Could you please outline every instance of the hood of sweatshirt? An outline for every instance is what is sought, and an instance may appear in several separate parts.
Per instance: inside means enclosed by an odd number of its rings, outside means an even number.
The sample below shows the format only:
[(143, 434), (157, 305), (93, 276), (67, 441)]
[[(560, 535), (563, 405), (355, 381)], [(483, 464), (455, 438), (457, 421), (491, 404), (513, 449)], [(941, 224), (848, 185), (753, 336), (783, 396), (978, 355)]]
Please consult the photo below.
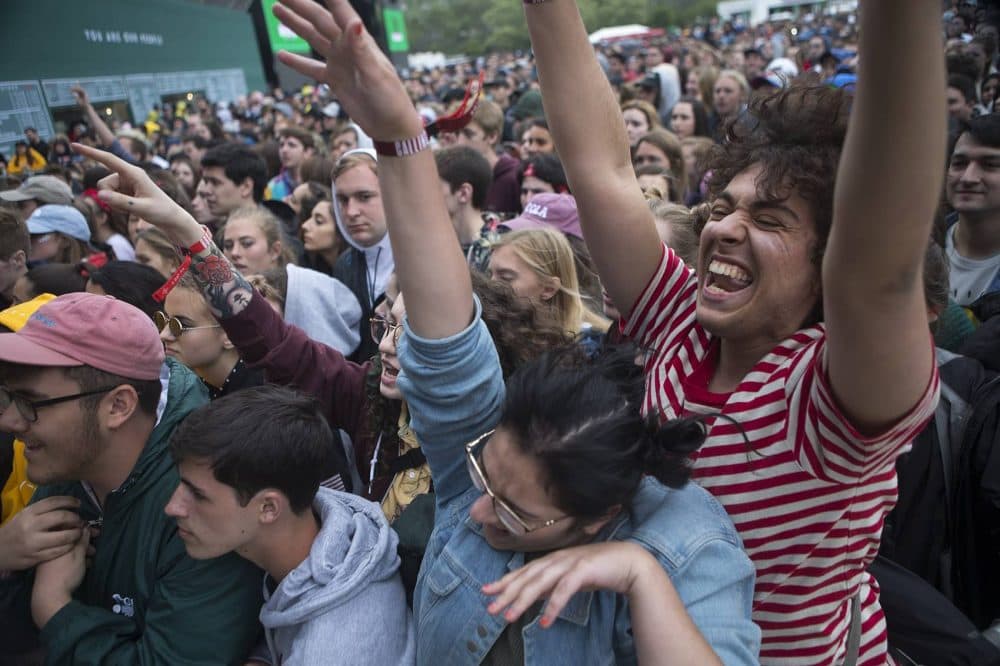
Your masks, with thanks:
[(313, 339), (336, 349), (346, 356), (351, 354), (357, 347), (360, 341), (359, 333), (360, 329), (361, 307), (353, 292), (339, 280), (318, 271), (289, 264), (287, 268), (288, 285), (284, 316), (285, 321), (302, 329)]
[(679, 73), (677, 67), (669, 63), (662, 63), (653, 68), (652, 72), (656, 74), (660, 81), (660, 99), (658, 111), (659, 111), (661, 118), (668, 118), (673, 107), (682, 95), (682, 91)]
[(334, 608), (348, 604), (374, 583), (391, 579), (397, 574), (399, 563), (397, 552), (398, 536), (389, 526), (379, 505), (350, 494), (321, 487), (313, 502), (313, 507), (321, 521), (320, 530), (311, 548), (309, 556), (284, 579), (261, 609), (260, 620), (265, 628), (270, 629), (304, 623)]
[[(337, 199), (335, 182), (331, 182), (331, 187), (334, 204), (333, 209), (337, 225), (345, 241), (354, 249), (363, 254), (366, 264), (366, 277), (370, 286), (369, 296), (373, 299), (383, 292), (386, 284), (394, 269), (394, 261), (389, 237), (387, 232), (376, 244), (366, 247), (362, 246), (353, 240), (345, 225)], [(360, 148), (345, 152), (341, 159), (349, 155), (361, 153), (367, 155), (377, 162), (377, 156), (373, 148)]]

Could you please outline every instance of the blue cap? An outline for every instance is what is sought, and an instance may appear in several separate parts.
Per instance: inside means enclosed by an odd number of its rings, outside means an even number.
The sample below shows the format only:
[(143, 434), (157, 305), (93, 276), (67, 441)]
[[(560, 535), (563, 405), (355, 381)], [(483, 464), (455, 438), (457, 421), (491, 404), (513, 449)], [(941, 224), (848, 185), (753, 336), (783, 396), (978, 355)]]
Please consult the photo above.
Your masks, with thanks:
[(90, 242), (91, 238), (90, 230), (86, 220), (81, 212), (72, 206), (57, 204), (48, 204), (39, 207), (32, 212), (27, 221), (28, 230), (30, 234), (42, 234), (56, 232), (86, 242)]

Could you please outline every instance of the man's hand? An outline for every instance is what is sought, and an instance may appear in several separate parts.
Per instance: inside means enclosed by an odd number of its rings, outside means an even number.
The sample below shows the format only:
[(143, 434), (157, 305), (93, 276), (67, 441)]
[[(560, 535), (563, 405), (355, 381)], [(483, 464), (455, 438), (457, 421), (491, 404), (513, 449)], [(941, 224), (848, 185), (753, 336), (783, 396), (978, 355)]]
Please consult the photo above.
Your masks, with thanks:
[(56, 558), (40, 564), (36, 568), (34, 585), (32, 593), (32, 616), (39, 629), (43, 628), (54, 615), (72, 600), (72, 594), (82, 581), (86, 570), (86, 557), (90, 535), (89, 530), (82, 530), (82, 535), (68, 552)]
[(0, 570), (24, 570), (61, 556), (72, 550), (82, 534), (84, 524), (77, 512), (81, 502), (76, 498), (68, 496), (52, 496), (31, 504), (18, 513), (0, 528)]
[(70, 88), (71, 92), (76, 99), (78, 105), (82, 107), (89, 107), (90, 105), (89, 96), (83, 87), (77, 85)]

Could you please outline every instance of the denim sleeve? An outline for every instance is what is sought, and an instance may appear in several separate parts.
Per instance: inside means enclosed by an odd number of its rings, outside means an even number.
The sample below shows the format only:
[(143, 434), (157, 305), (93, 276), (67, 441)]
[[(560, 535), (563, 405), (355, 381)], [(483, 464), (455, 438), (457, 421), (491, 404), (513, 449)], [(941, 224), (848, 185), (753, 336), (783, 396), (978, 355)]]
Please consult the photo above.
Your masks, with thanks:
[(708, 643), (726, 666), (759, 664), (761, 637), (760, 628), (751, 620), (755, 573), (754, 565), (744, 551), (737, 545), (721, 538), (713, 538), (705, 541), (670, 577), (690, 617)]
[(409, 408), (412, 429), (416, 434), (431, 469), (438, 505), (442, 507), (472, 486), (465, 462), (464, 445), (494, 427), (499, 420), (505, 391), (501, 367), (494, 343), (481, 317), (481, 306), (476, 299), (474, 321), (464, 330), (450, 337), (434, 340), (422, 338), (412, 333), (407, 324), (399, 343), (398, 356), (402, 370), (397, 382)]

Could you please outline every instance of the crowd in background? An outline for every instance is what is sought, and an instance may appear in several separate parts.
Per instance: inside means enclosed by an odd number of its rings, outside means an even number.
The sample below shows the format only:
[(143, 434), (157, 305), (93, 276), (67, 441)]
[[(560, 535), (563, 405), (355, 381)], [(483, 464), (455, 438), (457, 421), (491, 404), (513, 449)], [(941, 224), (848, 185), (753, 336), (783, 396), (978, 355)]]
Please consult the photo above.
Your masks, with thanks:
[[(78, 117), (51, 138), (30, 129), (0, 165), (0, 325), (13, 333), (0, 337), (0, 572), (0, 663), (94, 663), (110, 656), (153, 663), (556, 663), (552, 659), (646, 661), (652, 656), (773, 664), (1000, 663), (1000, 497), (993, 445), (1000, 430), (1000, 112), (1000, 13), (980, 2), (924, 2), (903, 25), (922, 30), (923, 43), (860, 14), (814, 15), (753, 25), (716, 19), (657, 37), (588, 44), (569, 0), (525, 6), (533, 51), (480, 56), (426, 69), (392, 70), (363, 33), (347, 35), (348, 4), (287, 1), (275, 12), (326, 58), (343, 57), (327, 72), (286, 53), (287, 64), (316, 79), (298, 90), (255, 91), (237, 100), (190, 99), (160, 105), (136, 123), (103, 114), (77, 86)], [(928, 186), (888, 203), (860, 186), (869, 180), (898, 195), (897, 173)], [(880, 118), (866, 72), (892, 93), (898, 128)], [(83, 397), (84, 421), (44, 424), (57, 403)], [(905, 161), (948, 164), (940, 189)], [(863, 401), (865, 366), (893, 388)], [(848, 210), (888, 231), (848, 230)], [(427, 129), (426, 148), (406, 153), (416, 123)], [(913, 109), (900, 107), (897, 76), (914, 89)], [(883, 351), (862, 354), (884, 316)], [(538, 34), (556, 26), (560, 37), (541, 45)], [(356, 70), (364, 90), (336, 77)], [(940, 122), (921, 101), (942, 102)], [(209, 599), (192, 590), (220, 581)], [(843, 277), (852, 265), (872, 282)], [(130, 450), (109, 462), (99, 451)]]

